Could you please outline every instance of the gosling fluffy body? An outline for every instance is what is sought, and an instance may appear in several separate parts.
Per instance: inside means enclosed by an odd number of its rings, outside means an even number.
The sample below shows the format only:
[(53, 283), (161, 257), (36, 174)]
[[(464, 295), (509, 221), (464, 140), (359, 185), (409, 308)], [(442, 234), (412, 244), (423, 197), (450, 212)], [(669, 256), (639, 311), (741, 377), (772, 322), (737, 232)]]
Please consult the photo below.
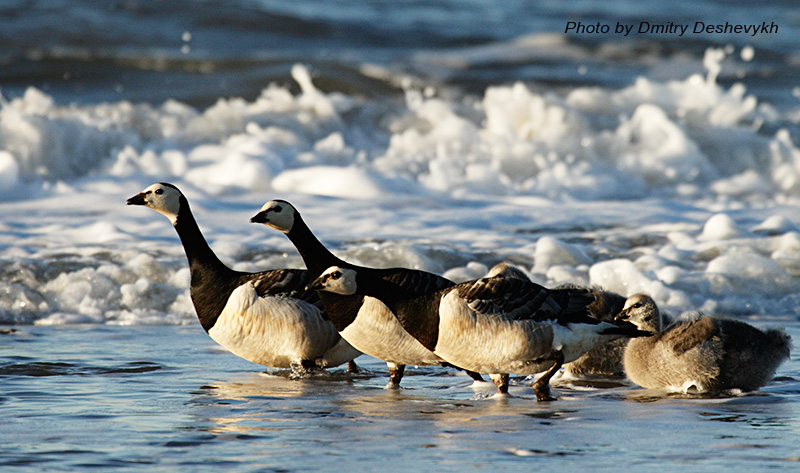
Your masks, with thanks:
[(789, 357), (791, 338), (781, 330), (775, 329), (760, 330), (744, 322), (703, 316), (696, 320), (675, 322), (665, 327), (663, 318), (653, 299), (646, 295), (638, 294), (629, 298), (618, 318), (630, 321), (642, 330), (653, 331), (653, 336), (629, 340), (623, 359), (626, 376), (636, 384), (648, 388), (662, 388), (682, 392), (716, 392), (734, 389), (745, 391), (757, 390), (772, 379), (778, 366)]

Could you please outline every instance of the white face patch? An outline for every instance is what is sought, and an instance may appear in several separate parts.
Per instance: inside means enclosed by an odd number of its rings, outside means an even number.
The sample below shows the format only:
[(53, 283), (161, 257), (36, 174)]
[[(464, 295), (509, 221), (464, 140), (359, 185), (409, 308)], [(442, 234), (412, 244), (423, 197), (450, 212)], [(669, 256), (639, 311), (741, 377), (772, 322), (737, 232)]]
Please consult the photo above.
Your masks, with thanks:
[(143, 191), (145, 206), (150, 208), (166, 216), (175, 225), (180, 207), (180, 198), (182, 194), (174, 187), (158, 183), (150, 186)]
[(355, 294), (357, 289), (356, 272), (351, 269), (342, 268), (334, 266), (327, 269), (317, 280), (322, 286), (322, 290), (343, 295), (351, 295)]
[(261, 209), (259, 213), (265, 218), (264, 224), (282, 232), (287, 233), (291, 230), (294, 224), (295, 216), (296, 211), (292, 205), (284, 201), (273, 200), (266, 203)]

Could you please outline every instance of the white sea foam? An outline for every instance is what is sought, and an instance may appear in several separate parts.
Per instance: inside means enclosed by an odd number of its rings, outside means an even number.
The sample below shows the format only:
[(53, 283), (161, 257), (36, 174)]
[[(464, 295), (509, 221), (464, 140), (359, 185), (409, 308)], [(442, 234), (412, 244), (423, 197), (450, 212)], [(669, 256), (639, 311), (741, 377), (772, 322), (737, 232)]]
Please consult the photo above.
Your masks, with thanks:
[(578, 86), (562, 95), (535, 92), (521, 83), (489, 87), (480, 97), (445, 98), (432, 91), (407, 90), (405, 103), (398, 104), (318, 91), (304, 66), (292, 69), (301, 93), (270, 85), (256, 100), (222, 99), (204, 111), (170, 100), (159, 106), (126, 103), (60, 106), (43, 92), (31, 88), (24, 96), (0, 103), (0, 321), (27, 323), (187, 323), (193, 320), (185, 259), (175, 232), (163, 217), (140, 207), (124, 207), (124, 200), (154, 181), (174, 182), (184, 191), (206, 236), (223, 261), (242, 271), (303, 265), (285, 236), (246, 222), (265, 201), (282, 197), (296, 204), (313, 230), (340, 256), (363, 265), (417, 267), (459, 280), (483, 276), (489, 266), (503, 260), (513, 261), (542, 284), (595, 284), (626, 295), (645, 291), (674, 312), (700, 309), (737, 314), (793, 314), (799, 309), (800, 243), (796, 194), (800, 187), (800, 151), (782, 125), (797, 113), (782, 114), (749, 95), (740, 84), (725, 88), (715, 82), (724, 54), (711, 51), (705, 58), (706, 74), (662, 82), (644, 77), (620, 91)]

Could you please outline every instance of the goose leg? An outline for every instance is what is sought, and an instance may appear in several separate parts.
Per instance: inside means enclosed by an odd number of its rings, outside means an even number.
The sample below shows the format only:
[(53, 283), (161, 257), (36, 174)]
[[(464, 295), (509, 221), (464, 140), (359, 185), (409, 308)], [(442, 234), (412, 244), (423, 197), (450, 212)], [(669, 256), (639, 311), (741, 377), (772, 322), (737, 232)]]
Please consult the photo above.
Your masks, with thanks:
[(446, 362), (442, 362), (441, 365), (443, 366), (452, 368), (463, 371), (475, 381), (483, 382), (484, 380), (480, 373), (475, 372), (464, 369)]
[(350, 373), (357, 373), (361, 370), (360, 369), (356, 363), (354, 362), (356, 361), (350, 360), (352, 361), (348, 361), (348, 367), (347, 371)]
[(312, 372), (317, 371), (322, 369), (317, 365), (315, 360), (302, 359), (298, 362), (296, 361), (292, 361), (291, 366), (292, 376), (303, 376)]
[(399, 364), (401, 365), (391, 362), (387, 362), (387, 366), (389, 373), (390, 377), (389, 381), (385, 387), (387, 389), (395, 389), (400, 387), (400, 383), (404, 373), (405, 365)]
[(464, 370), (466, 374), (474, 380), (474, 381), (483, 382), (484, 380), (480, 373), (475, 372), (467, 370)]
[(508, 394), (509, 384), (509, 374), (505, 373), (506, 374), (499, 374), (495, 373), (489, 375), (492, 380), (498, 389), (498, 394)]
[(563, 364), (564, 358), (563, 352), (559, 350), (550, 357), (554, 362), (553, 366), (548, 369), (533, 385), (533, 389), (538, 401), (553, 401), (557, 399), (551, 395), (549, 382), (553, 375), (560, 369)]

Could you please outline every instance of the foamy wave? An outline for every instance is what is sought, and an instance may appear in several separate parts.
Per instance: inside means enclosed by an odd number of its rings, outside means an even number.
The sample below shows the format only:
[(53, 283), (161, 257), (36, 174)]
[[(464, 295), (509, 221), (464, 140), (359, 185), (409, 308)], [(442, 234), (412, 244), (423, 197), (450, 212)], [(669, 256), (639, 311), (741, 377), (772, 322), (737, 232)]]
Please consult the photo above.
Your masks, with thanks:
[[(800, 151), (785, 129), (770, 135), (760, 131), (785, 118), (747, 93), (741, 84), (724, 89), (715, 82), (724, 53), (711, 49), (706, 56), (707, 75), (662, 83), (643, 78), (619, 91), (577, 87), (565, 96), (535, 93), (521, 83), (488, 88), (479, 102), (449, 100), (409, 89), (404, 107), (383, 106), (384, 119), (362, 122), (359, 112), (377, 105), (339, 94), (324, 94), (315, 88), (308, 70), (297, 65), (292, 72), (302, 91), (297, 96), (282, 87), (270, 86), (254, 101), (226, 99), (201, 112), (171, 100), (159, 107), (124, 103), (61, 107), (40, 91), (31, 88), (23, 97), (2, 103), (0, 117), (0, 179), (10, 187), (16, 183), (41, 179), (53, 181), (74, 179), (87, 174), (125, 176), (142, 174), (184, 181), (220, 193), (230, 189), (291, 191), (357, 197), (374, 195), (373, 187), (390, 192), (436, 192), (459, 196), (471, 193), (579, 198), (585, 200), (641, 196), (656, 192), (679, 195), (780, 195), (800, 190)], [(308, 185), (329, 176), (333, 166), (359, 175), (363, 185)]]

